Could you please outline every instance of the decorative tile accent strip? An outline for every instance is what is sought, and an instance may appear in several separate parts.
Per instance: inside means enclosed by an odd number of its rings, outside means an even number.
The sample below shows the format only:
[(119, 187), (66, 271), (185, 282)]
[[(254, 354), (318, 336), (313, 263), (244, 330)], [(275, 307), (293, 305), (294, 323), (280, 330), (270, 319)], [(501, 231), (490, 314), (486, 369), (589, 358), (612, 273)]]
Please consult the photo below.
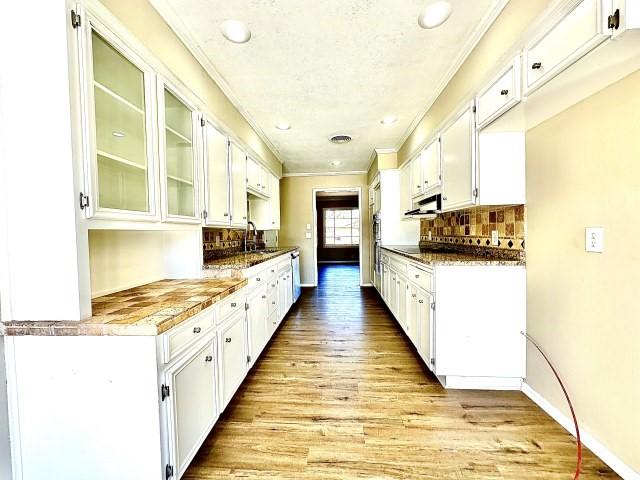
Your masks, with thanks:
[[(213, 228), (203, 228), (203, 252), (205, 261), (237, 253), (242, 251), (244, 247), (244, 240), (245, 230), (241, 229)], [(257, 231), (256, 243), (259, 248), (264, 247), (264, 231)], [(252, 231), (249, 234), (249, 240), (252, 240)]]
[[(526, 247), (526, 205), (517, 205), (502, 207), (477, 207), (451, 212), (445, 212), (433, 220), (421, 219), (421, 246), (423, 243), (431, 245), (440, 244), (467, 246), (482, 248), (512, 250), (525, 252)], [(491, 231), (498, 230), (499, 246), (491, 245)], [(427, 237), (431, 231), (431, 240)]]

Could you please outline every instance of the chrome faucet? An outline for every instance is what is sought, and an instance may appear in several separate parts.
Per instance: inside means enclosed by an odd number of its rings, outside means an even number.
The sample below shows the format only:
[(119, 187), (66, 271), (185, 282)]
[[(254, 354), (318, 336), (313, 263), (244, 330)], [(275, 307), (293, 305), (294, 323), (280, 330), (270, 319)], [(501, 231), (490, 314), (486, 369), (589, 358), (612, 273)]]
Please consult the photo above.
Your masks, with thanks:
[[(252, 221), (248, 221), (247, 226), (245, 230), (244, 241), (244, 250), (245, 252), (250, 251), (255, 251), (257, 248), (256, 242), (257, 236), (257, 230), (255, 225)], [(249, 231), (249, 226), (251, 226), (253, 230), (253, 236), (252, 240), (248, 241), (247, 239)], [(252, 248), (248, 250), (248, 245), (249, 243), (252, 247)]]

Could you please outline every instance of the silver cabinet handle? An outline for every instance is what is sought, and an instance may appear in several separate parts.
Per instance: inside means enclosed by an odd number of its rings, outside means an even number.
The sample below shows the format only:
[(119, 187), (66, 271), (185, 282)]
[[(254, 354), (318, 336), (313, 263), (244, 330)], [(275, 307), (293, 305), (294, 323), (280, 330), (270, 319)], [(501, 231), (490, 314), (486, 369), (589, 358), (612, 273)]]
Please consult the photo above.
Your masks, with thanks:
[(197, 334), (201, 332), (201, 327), (194, 327), (193, 332), (195, 334)]
[(225, 340), (226, 343), (231, 343), (231, 339), (230, 337), (226, 337)]
[(541, 69), (542, 65), (542, 63), (540, 62), (534, 62), (531, 67), (534, 70)]
[(205, 362), (211, 362), (213, 358), (212, 357), (211, 355), (207, 355), (205, 358)]
[(234, 308), (237, 307), (237, 303), (235, 302), (233, 302), (229, 305)]

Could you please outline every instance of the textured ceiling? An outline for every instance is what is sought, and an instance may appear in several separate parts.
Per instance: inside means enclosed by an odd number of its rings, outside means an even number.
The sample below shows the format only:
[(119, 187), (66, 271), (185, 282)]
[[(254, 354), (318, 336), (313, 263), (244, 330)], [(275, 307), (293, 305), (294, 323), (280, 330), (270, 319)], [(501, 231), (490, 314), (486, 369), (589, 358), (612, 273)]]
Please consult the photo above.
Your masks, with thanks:
[[(422, 30), (417, 23), (418, 14), (430, 0), (152, 0), (175, 30), (184, 38), (194, 43), (222, 78), (235, 101), (275, 147), (286, 172), (365, 171), (374, 148), (396, 148), (418, 114), (422, 112), (481, 23), (498, 4), (500, 0), (450, 0), (454, 7), (450, 19), (442, 26), (433, 30)], [(221, 36), (219, 26), (226, 18), (246, 21), (252, 32), (251, 41), (241, 45), (230, 43)], [(354, 138), (350, 144), (334, 145), (327, 140), (332, 134), (348, 134)], [(399, 120), (391, 126), (382, 126), (379, 121), (390, 114)], [(285, 132), (276, 130), (274, 124), (287, 121), (293, 128)], [(337, 167), (329, 164), (336, 160), (342, 163)]]

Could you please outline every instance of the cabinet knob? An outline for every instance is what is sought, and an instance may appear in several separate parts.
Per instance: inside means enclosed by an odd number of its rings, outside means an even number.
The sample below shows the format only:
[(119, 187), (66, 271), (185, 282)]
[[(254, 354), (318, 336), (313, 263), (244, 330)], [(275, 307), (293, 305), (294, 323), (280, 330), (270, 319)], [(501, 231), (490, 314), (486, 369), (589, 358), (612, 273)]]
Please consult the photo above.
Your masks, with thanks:
[(277, 303), (274, 301), (272, 301), (272, 304), (274, 305)]
[(275, 224), (275, 221), (270, 222), (273, 224)]
[(237, 303), (235, 302), (233, 302), (229, 305), (234, 308), (237, 307)]
[(241, 217), (245, 220), (248, 218), (245, 216)]
[(205, 358), (205, 362), (211, 362), (213, 358), (212, 357), (211, 355), (207, 355)]
[(228, 213), (224, 213), (223, 215), (224, 217), (228, 217), (230, 215)]
[(412, 294), (412, 298), (416, 298), (416, 294)]
[(272, 287), (275, 287), (277, 285), (275, 284), (271, 284)]
[(262, 295), (261, 299), (262, 297), (262, 299), (266, 299), (266, 295)]
[(201, 332), (201, 327), (194, 327), (193, 332), (195, 334), (197, 334)]
[(420, 276), (419, 274), (415, 274), (415, 278), (417, 279), (421, 277)]
[(422, 303), (423, 305), (424, 301), (423, 299), (419, 299), (418, 301), (421, 305)]
[(259, 183), (257, 183), (257, 186), (259, 187), (262, 185)]
[(542, 65), (542, 63), (540, 62), (534, 62), (531, 67), (533, 71), (534, 70), (541, 69)]
[(226, 337), (225, 340), (226, 343), (231, 343), (231, 339), (230, 337)]
[(275, 320), (273, 323), (274, 327), (276, 324)]
[(442, 197), (442, 199), (443, 201), (447, 201), (447, 197)]
[(258, 277), (257, 276), (256, 281), (260, 282), (262, 280), (260, 279), (262, 278)]
[(500, 94), (503, 96), (507, 96), (509, 92), (509, 90), (508, 89), (505, 89), (501, 90)]

